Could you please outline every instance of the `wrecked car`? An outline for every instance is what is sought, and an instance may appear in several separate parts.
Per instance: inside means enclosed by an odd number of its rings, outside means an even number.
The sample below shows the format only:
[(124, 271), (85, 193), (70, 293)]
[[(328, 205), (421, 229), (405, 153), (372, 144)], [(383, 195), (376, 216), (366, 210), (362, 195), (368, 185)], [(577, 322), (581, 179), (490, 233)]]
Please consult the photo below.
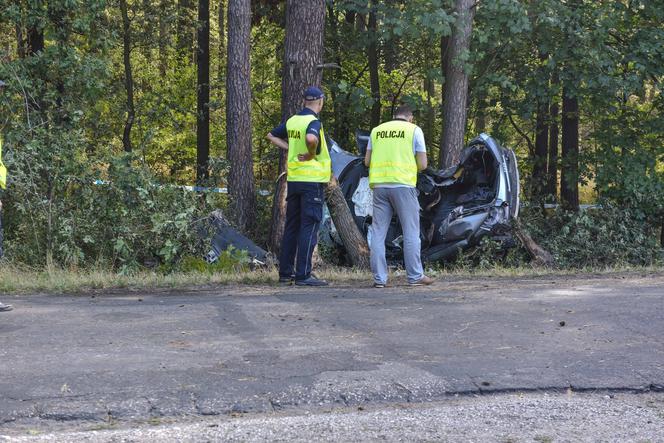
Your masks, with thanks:
[[(506, 249), (513, 245), (510, 220), (518, 218), (519, 206), (519, 174), (516, 156), (512, 150), (500, 146), (498, 142), (483, 132), (462, 150), (459, 164), (444, 170), (426, 169), (418, 174), (417, 186), (420, 206), (422, 259), (429, 262), (451, 260), (462, 250), (475, 246), (483, 237), (488, 236), (497, 241)], [(368, 170), (362, 162), (370, 134), (358, 131), (356, 137), (359, 156), (346, 151), (331, 139), (329, 143), (333, 174), (337, 178), (348, 205), (359, 229), (370, 242), (371, 234), (372, 206), (372, 191), (369, 186)], [(393, 262), (401, 260), (403, 256), (403, 239), (398, 218), (394, 216), (386, 240), (386, 256)], [(344, 248), (341, 240), (327, 211), (321, 232), (321, 242), (329, 246)]]

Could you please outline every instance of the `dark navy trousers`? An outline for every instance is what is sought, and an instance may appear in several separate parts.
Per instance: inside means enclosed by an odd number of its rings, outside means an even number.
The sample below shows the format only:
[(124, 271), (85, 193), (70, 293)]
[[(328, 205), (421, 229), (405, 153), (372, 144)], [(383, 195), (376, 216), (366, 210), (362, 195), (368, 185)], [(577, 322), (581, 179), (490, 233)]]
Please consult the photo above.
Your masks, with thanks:
[(318, 233), (322, 219), (323, 211), (324, 194), (323, 183), (297, 182), (287, 182), (287, 195), (286, 224), (282, 241), (279, 265), (279, 276), (288, 278), (295, 274), (295, 280), (303, 280), (309, 278), (312, 268), (312, 255), (318, 239)]

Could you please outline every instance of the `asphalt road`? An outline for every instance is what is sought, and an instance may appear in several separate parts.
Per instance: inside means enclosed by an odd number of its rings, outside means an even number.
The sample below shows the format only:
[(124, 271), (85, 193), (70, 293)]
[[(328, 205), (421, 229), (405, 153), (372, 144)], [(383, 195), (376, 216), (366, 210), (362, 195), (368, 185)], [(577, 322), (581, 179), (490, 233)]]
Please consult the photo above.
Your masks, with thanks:
[(393, 411), (394, 405), (481, 398), (528, 394), (540, 399), (545, 395), (651, 396), (660, 402), (664, 386), (664, 275), (520, 279), (484, 279), (437, 283), (431, 288), (396, 287), (380, 290), (340, 285), (320, 290), (292, 287), (240, 287), (185, 293), (146, 293), (16, 297), (9, 300), (16, 310), (0, 314), (0, 435), (18, 436), (30, 432), (71, 431), (111, 425), (122, 427), (169, 422), (185, 423), (205, 417), (265, 417), (343, 409), (385, 408)]

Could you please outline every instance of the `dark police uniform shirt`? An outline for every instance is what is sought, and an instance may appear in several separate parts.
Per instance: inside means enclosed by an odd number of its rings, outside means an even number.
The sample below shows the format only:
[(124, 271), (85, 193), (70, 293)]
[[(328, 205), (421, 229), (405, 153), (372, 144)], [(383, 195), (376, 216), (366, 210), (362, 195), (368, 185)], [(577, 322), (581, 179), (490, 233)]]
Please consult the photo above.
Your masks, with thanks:
[[(322, 127), (319, 117), (314, 111), (310, 109), (305, 107), (296, 114), (302, 116), (308, 115), (312, 115), (316, 117), (316, 120), (313, 121), (308, 125), (306, 133), (314, 135), (320, 140), (320, 131)], [(288, 141), (288, 136), (286, 126), (286, 122), (284, 121), (278, 126), (271, 130), (270, 133), (274, 136)], [(317, 153), (320, 153), (320, 144), (319, 142)]]

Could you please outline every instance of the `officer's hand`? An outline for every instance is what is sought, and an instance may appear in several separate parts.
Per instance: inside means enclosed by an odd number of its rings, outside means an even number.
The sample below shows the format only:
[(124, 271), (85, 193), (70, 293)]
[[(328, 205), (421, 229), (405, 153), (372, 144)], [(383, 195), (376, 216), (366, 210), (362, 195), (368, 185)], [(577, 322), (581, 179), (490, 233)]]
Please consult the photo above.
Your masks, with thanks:
[(314, 158), (314, 156), (309, 153), (305, 153), (307, 154), (299, 154), (298, 156), (298, 160), (301, 161), (308, 161)]

